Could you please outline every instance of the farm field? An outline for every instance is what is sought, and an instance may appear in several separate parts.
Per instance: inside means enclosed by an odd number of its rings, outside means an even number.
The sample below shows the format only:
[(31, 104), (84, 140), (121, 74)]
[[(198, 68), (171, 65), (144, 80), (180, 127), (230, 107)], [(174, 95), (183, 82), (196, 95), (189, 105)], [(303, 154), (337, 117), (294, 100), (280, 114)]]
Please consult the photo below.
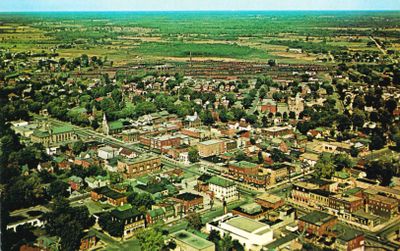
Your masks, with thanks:
[[(44, 13), (0, 14), (0, 47), (15, 52), (28, 50), (34, 53), (50, 50), (62, 57), (71, 58), (84, 54), (104, 57), (118, 66), (134, 63), (167, 61), (182, 62), (193, 60), (208, 60), (265, 62), (269, 60), (276, 60), (282, 63), (291, 63), (312, 64), (321, 62), (330, 63), (331, 53), (339, 53), (343, 51), (381, 53), (368, 37), (372, 35), (388, 44), (388, 48), (398, 49), (400, 45), (396, 34), (399, 30), (395, 24), (399, 22), (397, 12), (373, 12), (363, 15), (358, 12), (324, 14), (320, 12), (306, 12), (299, 15), (295, 12), (238, 12), (233, 14), (226, 12), (167, 12), (157, 13), (135, 12), (113, 13), (102, 12), (98, 13)], [(302, 49), (301, 53), (293, 49)]]

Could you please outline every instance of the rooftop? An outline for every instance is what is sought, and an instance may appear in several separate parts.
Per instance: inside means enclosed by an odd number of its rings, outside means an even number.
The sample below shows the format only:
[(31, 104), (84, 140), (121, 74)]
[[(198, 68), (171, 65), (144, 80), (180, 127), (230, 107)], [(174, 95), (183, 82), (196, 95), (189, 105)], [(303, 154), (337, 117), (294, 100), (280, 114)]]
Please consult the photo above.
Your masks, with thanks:
[(253, 220), (249, 218), (243, 217), (238, 216), (230, 219), (225, 222), (227, 224), (243, 231), (250, 233), (256, 233), (262, 230), (266, 227), (268, 227), (269, 230), (269, 226), (266, 224)]
[(193, 249), (202, 250), (211, 247), (215, 245), (214, 243), (204, 239), (185, 230), (181, 230), (173, 234), (172, 235), (173, 238), (186, 244), (191, 247), (195, 248)]
[(282, 198), (278, 196), (271, 194), (268, 193), (264, 193), (256, 197), (257, 199), (269, 202), (270, 203), (276, 203), (282, 200)]
[(235, 185), (234, 182), (230, 181), (226, 179), (221, 178), (217, 176), (213, 176), (208, 182), (211, 184), (213, 184), (217, 186), (224, 187), (224, 188), (233, 186)]
[(58, 134), (65, 133), (73, 131), (72, 127), (68, 126), (62, 126), (58, 127), (53, 127), (52, 129), (52, 133), (54, 134)]
[(336, 217), (324, 212), (318, 211), (314, 211), (300, 218), (300, 220), (319, 226), (336, 218)]
[(200, 198), (202, 198), (202, 196), (200, 195), (187, 192), (181, 194), (178, 194), (176, 197), (176, 198), (181, 200), (188, 201), (194, 200)]
[(212, 140), (205, 141), (198, 143), (204, 145), (209, 145), (218, 144), (222, 142), (221, 140), (212, 139)]
[(231, 162), (230, 164), (237, 167), (242, 168), (255, 168), (259, 165), (246, 161), (242, 161), (238, 162)]
[(149, 153), (144, 153), (146, 154), (142, 154), (134, 158), (130, 159), (125, 158), (121, 158), (120, 161), (127, 164), (132, 164), (139, 163), (145, 161), (157, 159), (159, 159), (159, 156)]
[(119, 207), (111, 211), (111, 215), (116, 218), (120, 220), (124, 220), (132, 218), (143, 214), (139, 212), (139, 211), (133, 208), (128, 204), (125, 205), (120, 207)]

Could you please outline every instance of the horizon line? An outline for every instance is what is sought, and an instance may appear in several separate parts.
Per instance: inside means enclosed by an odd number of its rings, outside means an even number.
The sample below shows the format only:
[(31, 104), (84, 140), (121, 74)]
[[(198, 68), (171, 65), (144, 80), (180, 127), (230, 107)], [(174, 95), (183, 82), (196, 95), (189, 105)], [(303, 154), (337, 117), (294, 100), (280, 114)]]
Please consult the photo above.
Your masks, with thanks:
[(346, 9), (340, 10), (324, 9), (319, 10), (311, 9), (295, 9), (291, 10), (287, 9), (278, 9), (274, 10), (262, 9), (243, 9), (233, 10), (225, 9), (217, 10), (219, 9), (211, 10), (189, 10), (191, 9), (185, 10), (164, 10), (159, 10), (28, 10), (6, 11), (0, 11), (0, 13), (40, 13), (45, 12), (49, 13), (54, 12), (54, 13), (67, 12), (73, 13), (74, 12), (86, 12), (90, 13), (99, 12), (243, 12), (247, 11), (252, 12), (298, 12), (296, 11), (307, 12), (353, 12), (357, 11), (362, 12), (399, 12), (400, 9), (391, 9), (393, 10), (387, 9)]

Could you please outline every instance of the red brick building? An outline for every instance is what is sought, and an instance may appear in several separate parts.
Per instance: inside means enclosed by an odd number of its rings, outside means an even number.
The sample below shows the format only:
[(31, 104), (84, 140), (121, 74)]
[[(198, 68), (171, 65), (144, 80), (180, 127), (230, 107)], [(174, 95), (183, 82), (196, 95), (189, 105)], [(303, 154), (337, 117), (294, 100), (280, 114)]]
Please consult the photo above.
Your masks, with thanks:
[(300, 232), (305, 231), (310, 234), (312, 234), (318, 236), (328, 235), (333, 235), (333, 228), (337, 222), (337, 217), (320, 211), (314, 211), (310, 213), (300, 218), (299, 217), (298, 226)]
[(178, 203), (180, 203), (182, 207), (182, 212), (186, 213), (194, 211), (197, 209), (200, 209), (204, 207), (203, 200), (203, 196), (191, 193), (185, 192), (186, 193), (179, 194), (172, 198), (172, 199)]
[(150, 137), (146, 136), (142, 136), (138, 139), (142, 144), (150, 147), (151, 148), (157, 149), (161, 151), (166, 151), (168, 147), (169, 148), (175, 146), (179, 146), (181, 143), (181, 138), (177, 136), (167, 135), (161, 135), (163, 136)]
[(359, 210), (363, 208), (364, 204), (364, 200), (361, 198), (356, 196), (346, 195), (334, 195), (329, 197), (329, 207), (338, 210), (344, 210), (345, 212), (349, 212), (351, 213)]
[(93, 189), (91, 192), (91, 197), (93, 201), (105, 200), (110, 204), (116, 206), (121, 206), (127, 203), (127, 196), (124, 194), (105, 186), (106, 187), (101, 187)]
[(130, 178), (139, 176), (152, 172), (159, 170), (161, 166), (161, 160), (159, 156), (151, 154), (143, 154), (131, 159), (126, 158), (118, 160), (117, 168), (120, 173), (126, 178)]
[(231, 175), (238, 180), (257, 187), (264, 187), (269, 184), (270, 180), (270, 174), (261, 172), (259, 170), (259, 165), (245, 161), (242, 161), (238, 162), (230, 162), (228, 167), (229, 171), (230, 176)]
[(272, 194), (266, 193), (265, 193), (256, 197), (255, 202), (263, 207), (275, 209), (284, 205), (284, 200), (280, 197)]
[(375, 215), (380, 216), (386, 218), (391, 218), (398, 214), (398, 209), (399, 205), (397, 200), (395, 199), (376, 194), (374, 195), (368, 194), (366, 197), (366, 212), (369, 212)]

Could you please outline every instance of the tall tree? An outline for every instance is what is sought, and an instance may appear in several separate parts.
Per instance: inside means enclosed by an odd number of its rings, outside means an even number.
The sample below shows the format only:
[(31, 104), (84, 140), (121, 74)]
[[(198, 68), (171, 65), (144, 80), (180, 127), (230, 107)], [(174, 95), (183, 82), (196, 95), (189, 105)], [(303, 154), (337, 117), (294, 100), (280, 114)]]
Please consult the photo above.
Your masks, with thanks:
[(137, 235), (137, 239), (138, 239), (140, 244), (141, 250), (152, 251), (159, 251), (163, 248), (164, 244), (164, 240), (161, 232), (153, 228), (149, 228), (138, 233)]
[(331, 155), (326, 153), (321, 155), (319, 160), (317, 162), (314, 167), (315, 168), (315, 172), (314, 175), (319, 178), (331, 178), (335, 170)]
[(199, 161), (199, 157), (200, 158), (198, 149), (194, 147), (191, 147), (189, 150), (188, 154), (188, 158), (191, 163), (195, 163)]
[(196, 230), (200, 230), (201, 229), (203, 225), (201, 219), (200, 214), (196, 213), (191, 213), (187, 215), (186, 219), (187, 219), (189, 223), (189, 227), (190, 227)]

